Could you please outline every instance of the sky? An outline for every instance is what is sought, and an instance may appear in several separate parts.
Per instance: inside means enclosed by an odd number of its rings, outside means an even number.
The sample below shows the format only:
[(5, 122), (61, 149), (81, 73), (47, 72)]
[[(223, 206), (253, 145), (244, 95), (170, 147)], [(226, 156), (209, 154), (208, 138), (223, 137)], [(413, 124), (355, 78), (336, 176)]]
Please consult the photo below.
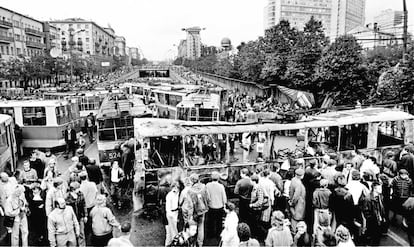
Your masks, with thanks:
[[(127, 46), (139, 47), (146, 58), (150, 60), (162, 60), (173, 57), (177, 52), (176, 47), (181, 39), (185, 39), (186, 35), (181, 29), (186, 27), (199, 26), (206, 29), (200, 33), (203, 44), (219, 46), (222, 37), (229, 37), (235, 47), (241, 42), (252, 40), (264, 34), (263, 27), (263, 12), (268, 0), (116, 0), (13, 0), (0, 0), (0, 5), (20, 13), (43, 21), (76, 17), (91, 20), (104, 27), (109, 25), (115, 30), (116, 34), (126, 38)], [(386, 9), (402, 10), (402, 0), (366, 0), (366, 23), (372, 22), (374, 16)], [(414, 31), (414, 0), (407, 0), (409, 16), (409, 31)]]

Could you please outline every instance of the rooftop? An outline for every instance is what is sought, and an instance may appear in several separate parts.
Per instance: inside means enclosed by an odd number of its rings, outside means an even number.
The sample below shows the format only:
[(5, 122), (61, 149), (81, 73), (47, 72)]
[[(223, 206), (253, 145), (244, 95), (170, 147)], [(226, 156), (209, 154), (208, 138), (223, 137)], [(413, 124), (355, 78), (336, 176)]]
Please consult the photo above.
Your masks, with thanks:
[(376, 108), (367, 108), (363, 109), (357, 109), (335, 112), (326, 113), (311, 117), (306, 121), (285, 124), (271, 123), (252, 123), (248, 124), (244, 123), (216, 122), (200, 122), (164, 119), (153, 119), (143, 118), (134, 120), (135, 136), (146, 137), (173, 136), (190, 135), (214, 134), (221, 133), (225, 134), (230, 133), (263, 132), (285, 130), (295, 130), (309, 128), (350, 125), (353, 124), (361, 124), (373, 122), (395, 121), (406, 120), (413, 120), (414, 116), (405, 112), (396, 109)]

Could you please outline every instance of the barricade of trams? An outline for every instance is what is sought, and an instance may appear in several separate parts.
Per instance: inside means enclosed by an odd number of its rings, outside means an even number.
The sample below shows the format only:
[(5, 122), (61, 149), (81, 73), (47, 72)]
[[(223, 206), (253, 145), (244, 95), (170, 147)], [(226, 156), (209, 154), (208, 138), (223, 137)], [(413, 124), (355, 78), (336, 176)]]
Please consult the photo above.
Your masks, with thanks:
[[(403, 145), (414, 141), (414, 116), (405, 112), (395, 109), (371, 107), (370, 108), (331, 112), (318, 115), (293, 123), (282, 124), (278, 123), (249, 123), (245, 124), (225, 122), (202, 122), (149, 118), (134, 118), (134, 132), (136, 149), (135, 157), (134, 200), (134, 210), (139, 210), (154, 197), (148, 197), (150, 188), (158, 188), (160, 179), (166, 174), (171, 174), (173, 178), (185, 176), (193, 172), (199, 173), (203, 181), (207, 182), (212, 171), (218, 171), (221, 175), (222, 181), (230, 192), (239, 178), (240, 170), (245, 167), (253, 171), (257, 165), (268, 167), (277, 162), (283, 162), (277, 155), (278, 150), (289, 149), (294, 150), (299, 148), (303, 150), (316, 145), (343, 155), (354, 149), (361, 151), (377, 158), (380, 163), (383, 155), (389, 150), (399, 149)], [(256, 157), (251, 157), (256, 151), (250, 152), (250, 162), (243, 162), (242, 158), (234, 159), (240, 152), (230, 156), (230, 139), (237, 135), (246, 138), (247, 134), (255, 135), (255, 139), (263, 144), (263, 159), (258, 163)], [(210, 138), (210, 144), (220, 147), (225, 146), (222, 162), (209, 163), (196, 161), (204, 160), (190, 146), (194, 147), (194, 140), (204, 142), (205, 138)]]

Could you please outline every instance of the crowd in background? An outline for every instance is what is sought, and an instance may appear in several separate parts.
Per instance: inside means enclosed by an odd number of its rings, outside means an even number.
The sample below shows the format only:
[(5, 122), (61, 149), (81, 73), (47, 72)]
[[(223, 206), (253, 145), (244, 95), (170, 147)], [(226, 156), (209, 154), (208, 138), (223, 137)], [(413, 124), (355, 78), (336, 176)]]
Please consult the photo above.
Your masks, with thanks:
[[(132, 163), (130, 148), (127, 143), (121, 145), (119, 159), (112, 162), (111, 167), (99, 167), (94, 159), (87, 157), (83, 149), (73, 149), (70, 139), (76, 137), (76, 131), (69, 128), (66, 137), (70, 151), (76, 150), (65, 154), (73, 162), (66, 170), (58, 170), (58, 158), (48, 150), (44, 153), (38, 150), (34, 150), (29, 159), (24, 161), (22, 168), (15, 171), (7, 171), (0, 174), (0, 212), (4, 219), (3, 226), (7, 228), (8, 233), (6, 240), (11, 246), (19, 246), (19, 240), (22, 246), (82, 246), (106, 246), (113, 237), (113, 230), (120, 228), (121, 236), (113, 240), (112, 243), (129, 240), (130, 224), (120, 225), (108, 205), (111, 201), (114, 207), (120, 209), (125, 205), (130, 204), (130, 199), (124, 197), (126, 188), (132, 179)], [(129, 245), (121, 246), (132, 246), (129, 241)], [(74, 140), (73, 145), (77, 144)]]
[[(343, 156), (333, 152), (317, 158), (288, 159), (281, 164), (258, 165), (253, 169), (241, 168), (240, 177), (233, 191), (228, 191), (218, 172), (211, 173), (211, 181), (206, 184), (202, 183), (199, 175), (195, 174), (185, 177), (163, 179), (160, 186), (162, 187), (161, 199), (164, 211), (164, 222), (166, 229), (165, 246), (200, 246), (207, 245), (236, 246), (257, 246), (261, 244), (267, 246), (355, 246), (363, 245), (378, 246), (383, 236), (387, 234), (389, 225), (402, 219), (402, 227), (406, 230), (410, 244), (414, 246), (414, 203), (412, 178), (414, 178), (414, 145), (407, 145), (397, 152), (388, 151), (380, 164), (373, 156), (352, 151)], [(231, 195), (236, 195), (238, 200), (228, 200)]]

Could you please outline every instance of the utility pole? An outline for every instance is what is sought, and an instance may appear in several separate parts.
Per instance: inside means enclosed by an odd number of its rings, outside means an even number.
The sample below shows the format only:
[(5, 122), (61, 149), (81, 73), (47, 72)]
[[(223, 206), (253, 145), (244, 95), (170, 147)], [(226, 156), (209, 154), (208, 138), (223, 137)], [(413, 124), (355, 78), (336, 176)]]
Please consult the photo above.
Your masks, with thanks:
[(406, 4), (406, 0), (403, 0), (403, 12), (404, 16), (403, 31), (403, 63), (406, 63), (408, 59), (407, 56), (408, 56), (407, 51), (407, 41), (408, 31), (407, 33), (408, 25), (408, 13)]

